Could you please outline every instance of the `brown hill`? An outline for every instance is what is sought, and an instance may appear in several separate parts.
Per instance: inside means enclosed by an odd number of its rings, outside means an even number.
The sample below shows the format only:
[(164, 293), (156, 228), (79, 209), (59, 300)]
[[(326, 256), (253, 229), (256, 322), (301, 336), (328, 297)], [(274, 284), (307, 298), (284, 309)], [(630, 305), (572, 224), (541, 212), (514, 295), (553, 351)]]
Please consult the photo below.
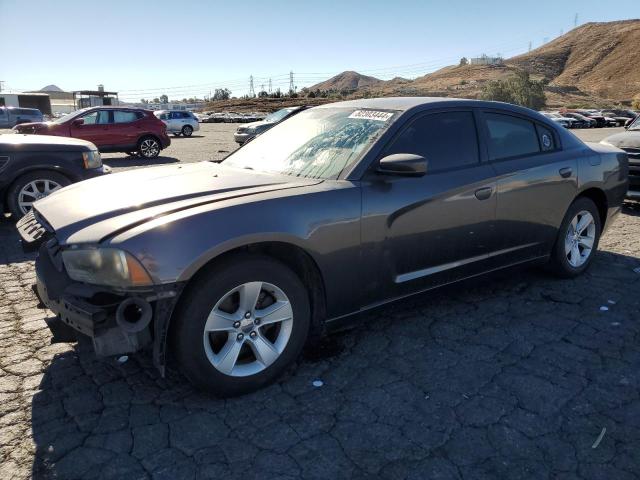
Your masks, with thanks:
[(345, 71), (325, 81), (309, 87), (309, 90), (334, 91), (354, 91), (360, 89), (377, 85), (384, 83), (383, 81), (374, 77), (363, 75), (353, 71)]
[[(553, 106), (571, 105), (603, 105), (631, 101), (632, 97), (640, 92), (640, 33), (640, 19), (600, 23), (587, 23), (528, 53), (505, 60), (504, 65), (479, 65), (449, 66), (413, 80), (397, 79), (383, 81), (360, 75), (355, 72), (345, 72), (313, 87), (322, 90), (358, 90), (357, 95), (366, 91), (368, 95), (407, 95), (448, 96), (475, 98), (479, 96), (485, 83), (491, 80), (507, 78), (520, 68), (530, 72), (535, 79), (545, 79), (550, 83), (546, 90), (548, 105)], [(350, 82), (340, 82), (344, 77), (354, 79)], [(375, 80), (359, 82), (359, 78)]]

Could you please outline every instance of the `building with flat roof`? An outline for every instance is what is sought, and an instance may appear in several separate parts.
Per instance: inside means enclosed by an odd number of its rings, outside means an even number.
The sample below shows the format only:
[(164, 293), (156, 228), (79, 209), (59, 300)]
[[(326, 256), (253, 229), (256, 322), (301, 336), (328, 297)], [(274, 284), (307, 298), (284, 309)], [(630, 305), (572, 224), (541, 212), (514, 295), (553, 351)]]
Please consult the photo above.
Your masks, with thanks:
[(31, 108), (35, 108), (39, 110), (44, 114), (49, 115), (52, 113), (50, 97), (45, 93), (4, 91), (0, 91), (0, 106)]

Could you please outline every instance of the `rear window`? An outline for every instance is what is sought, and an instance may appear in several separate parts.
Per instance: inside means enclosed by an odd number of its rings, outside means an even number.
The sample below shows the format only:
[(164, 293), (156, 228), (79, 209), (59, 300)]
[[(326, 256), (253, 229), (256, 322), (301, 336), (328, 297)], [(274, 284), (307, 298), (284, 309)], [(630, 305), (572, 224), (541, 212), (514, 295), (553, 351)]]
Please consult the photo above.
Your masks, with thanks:
[(114, 113), (114, 123), (127, 123), (135, 121), (139, 118), (136, 114), (138, 112), (128, 111), (120, 111), (116, 110)]
[(485, 120), (489, 137), (488, 139), (489, 155), (490, 160), (497, 160), (531, 154), (540, 152), (540, 145), (538, 139), (538, 133), (533, 122), (509, 115), (490, 113), (485, 113)]

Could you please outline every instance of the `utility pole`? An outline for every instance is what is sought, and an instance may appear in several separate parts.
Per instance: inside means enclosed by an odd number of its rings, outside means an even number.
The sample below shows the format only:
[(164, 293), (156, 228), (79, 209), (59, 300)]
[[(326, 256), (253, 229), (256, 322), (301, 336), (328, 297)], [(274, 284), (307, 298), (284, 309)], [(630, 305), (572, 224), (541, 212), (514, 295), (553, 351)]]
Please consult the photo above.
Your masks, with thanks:
[(294, 92), (294, 82), (293, 71), (290, 71), (290, 76), (289, 93)]
[(529, 53), (532, 49), (532, 41), (529, 41), (529, 45), (528, 49)]
[(5, 81), (0, 81), (0, 92), (2, 92)]
[(574, 19), (574, 28), (577, 27), (578, 21), (578, 13), (576, 13)]
[(272, 80), (273, 79), (269, 78), (268, 83), (268, 91), (270, 95), (272, 92)]
[(254, 84), (253, 76), (251, 74), (249, 81), (249, 97), (255, 97)]

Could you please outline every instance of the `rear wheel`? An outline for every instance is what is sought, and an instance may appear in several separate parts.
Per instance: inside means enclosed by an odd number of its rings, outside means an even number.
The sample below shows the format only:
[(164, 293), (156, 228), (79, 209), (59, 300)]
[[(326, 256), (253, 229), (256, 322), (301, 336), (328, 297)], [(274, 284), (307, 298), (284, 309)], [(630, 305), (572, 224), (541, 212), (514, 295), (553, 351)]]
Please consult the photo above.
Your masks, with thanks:
[(189, 125), (184, 125), (181, 132), (185, 137), (189, 137), (192, 135), (193, 131), (193, 127), (192, 127)]
[(177, 312), (172, 333), (177, 361), (183, 373), (200, 388), (221, 396), (233, 396), (251, 392), (274, 381), (298, 356), (306, 340), (309, 329), (310, 313), (308, 294), (298, 276), (283, 264), (268, 257), (257, 255), (237, 255), (210, 269), (197, 280), (186, 293)]
[(138, 149), (140, 156), (148, 159), (157, 158), (161, 150), (161, 146), (158, 140), (154, 137), (149, 136), (141, 139), (139, 143)]
[(574, 277), (583, 273), (590, 265), (597, 249), (601, 232), (601, 221), (599, 212), (594, 202), (590, 198), (581, 197), (574, 201), (569, 208), (561, 225), (551, 257), (550, 266), (557, 275), (566, 278)]
[(24, 175), (18, 178), (9, 189), (7, 199), (8, 206), (10, 211), (15, 218), (20, 218), (30, 211), (34, 202), (65, 186), (69, 185), (71, 182), (67, 177), (59, 173), (50, 171), (35, 171)]

